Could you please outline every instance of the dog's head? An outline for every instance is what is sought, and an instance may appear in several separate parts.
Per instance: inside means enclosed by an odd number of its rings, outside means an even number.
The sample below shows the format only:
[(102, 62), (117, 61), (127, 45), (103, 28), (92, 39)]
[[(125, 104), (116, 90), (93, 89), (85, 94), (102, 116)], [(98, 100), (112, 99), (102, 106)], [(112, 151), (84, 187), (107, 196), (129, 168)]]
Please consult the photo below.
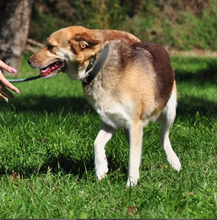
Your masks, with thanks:
[(47, 78), (55, 75), (60, 72), (64, 72), (68, 74), (70, 78), (75, 79), (81, 79), (85, 77), (85, 70), (90, 60), (97, 52), (101, 50), (103, 46), (99, 40), (94, 39), (91, 35), (91, 31), (85, 27), (79, 26), (71, 26), (73, 27), (64, 28), (57, 31), (51, 34), (51, 35), (47, 40), (47, 45), (43, 49), (36, 53), (31, 56), (28, 60), (31, 67), (40, 69), (40, 76)]

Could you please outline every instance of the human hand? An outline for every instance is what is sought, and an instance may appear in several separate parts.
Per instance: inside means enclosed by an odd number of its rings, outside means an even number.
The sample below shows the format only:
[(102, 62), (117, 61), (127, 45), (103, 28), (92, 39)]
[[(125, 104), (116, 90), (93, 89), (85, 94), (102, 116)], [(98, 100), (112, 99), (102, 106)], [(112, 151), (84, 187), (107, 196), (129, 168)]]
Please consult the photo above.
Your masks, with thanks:
[(18, 88), (17, 88), (8, 81), (4, 76), (1, 70), (1, 68), (2, 68), (8, 72), (11, 73), (16, 73), (17, 71), (17, 70), (10, 66), (9, 66), (2, 61), (0, 59), (0, 97), (2, 97), (7, 103), (8, 101), (8, 97), (6, 96), (12, 97), (10, 98), (14, 98), (14, 97), (13, 93), (9, 90), (7, 89), (10, 89), (19, 94), (20, 93)]

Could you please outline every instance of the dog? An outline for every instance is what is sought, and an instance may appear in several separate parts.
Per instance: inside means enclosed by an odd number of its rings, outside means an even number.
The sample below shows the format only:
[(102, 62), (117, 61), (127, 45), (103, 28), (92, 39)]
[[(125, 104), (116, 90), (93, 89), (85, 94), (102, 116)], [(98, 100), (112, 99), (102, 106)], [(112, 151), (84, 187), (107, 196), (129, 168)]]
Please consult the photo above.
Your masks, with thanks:
[(176, 84), (174, 76), (174, 72), (171, 66), (169, 55), (164, 48), (156, 44), (142, 41), (135, 36), (127, 32), (115, 30), (102, 30), (88, 29), (82, 26), (72, 26), (58, 30), (51, 34), (47, 41), (47, 45), (38, 52), (33, 55), (27, 60), (31, 67), (40, 69), (40, 76), (46, 78), (53, 76), (60, 72), (67, 73), (70, 79), (78, 80), (82, 81), (83, 90), (87, 99), (99, 115), (102, 121), (99, 132), (94, 142), (94, 156), (95, 170), (98, 180), (104, 179), (108, 171), (108, 164), (105, 151), (105, 146), (117, 129), (124, 128), (127, 139), (130, 145), (129, 168), (129, 173), (127, 182), (127, 186), (132, 186), (136, 185), (139, 179), (139, 169), (141, 160), (143, 128), (151, 122), (159, 121), (161, 127), (160, 142), (166, 154), (168, 162), (175, 170), (180, 171), (181, 165), (179, 159), (172, 148), (169, 137), (169, 132), (176, 116), (177, 96)]

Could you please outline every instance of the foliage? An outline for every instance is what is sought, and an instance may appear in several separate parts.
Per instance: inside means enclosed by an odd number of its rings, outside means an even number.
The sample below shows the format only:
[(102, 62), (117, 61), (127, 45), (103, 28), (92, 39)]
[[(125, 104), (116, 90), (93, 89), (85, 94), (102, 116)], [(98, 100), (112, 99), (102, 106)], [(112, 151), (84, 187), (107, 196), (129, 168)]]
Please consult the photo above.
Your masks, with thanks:
[(33, 8), (30, 32), (29, 37), (39, 41), (43, 41), (54, 31), (63, 27), (74, 25), (82, 25), (89, 28), (102, 29), (117, 29), (124, 30), (136, 35), (141, 39), (147, 41), (151, 41), (172, 48), (184, 50), (188, 50), (194, 48), (206, 50), (217, 50), (217, 29), (215, 28), (217, 25), (217, 2), (214, 0), (187, 0), (183, 1), (177, 0), (170, 1), (166, 0), (157, 1), (149, 0), (137, 0), (133, 1), (129, 0), (115, 0), (111, 1), (101, 0), (65, 0), (61, 1), (55, 0), (36, 1)]
[[(51, 79), (40, 79), (33, 81), (16, 84), (22, 93), (8, 104), (1, 100), (0, 111), (0, 128), (2, 132), (0, 150), (0, 218), (31, 218), (74, 219), (79, 218), (100, 219), (105, 218), (116, 219), (152, 219), (179, 219), (183, 218), (188, 219), (198, 218), (203, 219), (214, 219), (217, 215), (217, 153), (216, 149), (217, 137), (216, 133), (217, 127), (216, 116), (217, 98), (216, 89), (217, 75), (215, 74), (217, 67), (217, 59), (205, 58), (189, 58), (173, 56), (172, 62), (176, 75), (178, 90), (178, 101), (177, 116), (170, 135), (172, 144), (182, 163), (183, 169), (179, 172), (174, 171), (167, 163), (165, 154), (159, 145), (159, 124), (150, 124), (144, 130), (144, 134), (141, 173), (141, 177), (137, 186), (133, 188), (126, 188), (129, 147), (122, 130), (118, 131), (106, 147), (110, 170), (106, 178), (101, 181), (97, 181), (94, 173), (93, 150), (93, 143), (98, 131), (100, 119), (87, 103), (84, 97), (80, 82), (70, 80), (62, 73)], [(22, 64), (21, 77), (39, 74), (28, 66), (25, 56)]]

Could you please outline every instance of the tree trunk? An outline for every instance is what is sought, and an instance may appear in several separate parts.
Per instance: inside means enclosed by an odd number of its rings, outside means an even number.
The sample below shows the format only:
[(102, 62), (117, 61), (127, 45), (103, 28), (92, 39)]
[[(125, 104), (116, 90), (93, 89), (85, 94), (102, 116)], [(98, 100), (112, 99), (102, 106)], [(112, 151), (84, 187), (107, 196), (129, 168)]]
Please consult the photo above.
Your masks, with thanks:
[(30, 19), (33, 0), (8, 0), (4, 2), (2, 13), (1, 11), (0, 24), (0, 59), (4, 61), (7, 64), (19, 70), (24, 50), (28, 35)]

